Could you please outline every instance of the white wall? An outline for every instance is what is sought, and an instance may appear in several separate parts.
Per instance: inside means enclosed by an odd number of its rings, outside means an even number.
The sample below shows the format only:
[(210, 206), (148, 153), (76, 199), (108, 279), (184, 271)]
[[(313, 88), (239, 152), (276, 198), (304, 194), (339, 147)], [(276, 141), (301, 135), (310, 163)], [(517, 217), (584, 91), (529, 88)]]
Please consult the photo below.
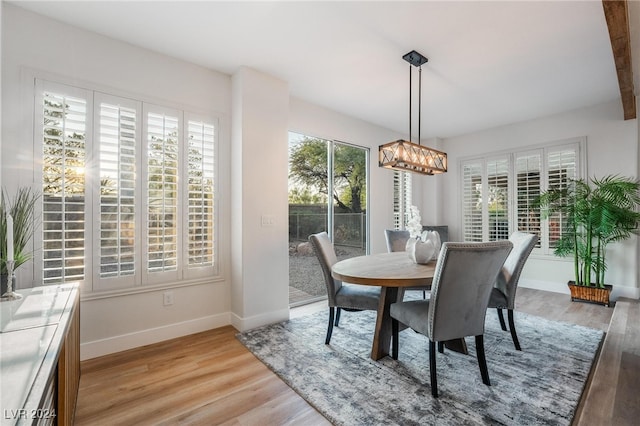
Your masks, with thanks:
[[(20, 185), (30, 185), (33, 181), (33, 90), (28, 77), (35, 74), (70, 84), (104, 89), (116, 94), (133, 94), (142, 99), (163, 105), (176, 106), (221, 117), (221, 128), (219, 157), (220, 175), (220, 257), (222, 278), (195, 285), (173, 288), (175, 304), (164, 308), (162, 301), (162, 289), (140, 289), (138, 293), (115, 297), (97, 297), (84, 293), (81, 305), (81, 338), (83, 359), (223, 325), (230, 323), (229, 268), (229, 227), (223, 225), (229, 221), (229, 138), (231, 98), (231, 80), (229, 76), (56, 22), (8, 4), (3, 4), (2, 29), (2, 103), (13, 107), (2, 109), (2, 181), (10, 192)], [(25, 264), (19, 279), (23, 285), (32, 281), (32, 273)]]
[(241, 331), (265, 324), (285, 320), (289, 318), (288, 297), (288, 138), (289, 91), (287, 83), (244, 66), (232, 78), (233, 109), (232, 130), (232, 216), (231, 220), (232, 236), (232, 291), (231, 296), (232, 324)]
[[(441, 216), (447, 219), (452, 239), (460, 239), (461, 224), (459, 180), (459, 159), (464, 157), (529, 146), (571, 138), (587, 136), (587, 172), (590, 177), (614, 174), (636, 177), (638, 172), (638, 120), (623, 121), (621, 102), (617, 101), (539, 119), (488, 130), (445, 140), (443, 145), (449, 160), (449, 172), (443, 176), (441, 190), (444, 195)], [(637, 247), (636, 236), (629, 241), (612, 245), (608, 255), (609, 263), (606, 282), (614, 285), (613, 298), (621, 296), (640, 297), (637, 280)], [(573, 277), (570, 261), (556, 258), (545, 258), (532, 256), (524, 269), (520, 285), (567, 293), (566, 282)]]

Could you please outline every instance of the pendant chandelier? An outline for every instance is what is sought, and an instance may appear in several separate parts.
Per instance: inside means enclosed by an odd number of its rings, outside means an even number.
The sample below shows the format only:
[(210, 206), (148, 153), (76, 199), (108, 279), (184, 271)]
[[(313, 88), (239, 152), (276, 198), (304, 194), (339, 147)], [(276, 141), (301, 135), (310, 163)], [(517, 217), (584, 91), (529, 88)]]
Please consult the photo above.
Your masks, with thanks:
[[(447, 171), (447, 154), (441, 151), (429, 148), (420, 144), (421, 128), (421, 66), (429, 60), (426, 57), (414, 50), (402, 56), (409, 64), (409, 141), (403, 140), (402, 139), (384, 144), (379, 146), (379, 166), (396, 170), (413, 172), (428, 175), (443, 173)], [(412, 66), (418, 67), (419, 76), (419, 83), (418, 90), (419, 94), (418, 123), (418, 144), (412, 142), (412, 104), (411, 100), (412, 84)]]

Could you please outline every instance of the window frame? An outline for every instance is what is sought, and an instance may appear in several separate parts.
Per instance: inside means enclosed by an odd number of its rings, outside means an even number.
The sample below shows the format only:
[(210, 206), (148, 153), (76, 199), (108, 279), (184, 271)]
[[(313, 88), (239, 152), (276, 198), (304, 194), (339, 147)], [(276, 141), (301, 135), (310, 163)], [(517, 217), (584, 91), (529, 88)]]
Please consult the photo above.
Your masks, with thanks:
[[(90, 176), (99, 178), (94, 180), (90, 193), (94, 195), (94, 212), (100, 212), (100, 143), (100, 133), (101, 125), (100, 120), (101, 104), (104, 103), (121, 105), (136, 110), (136, 140), (138, 144), (142, 143), (142, 102), (98, 92), (94, 93), (94, 137), (91, 144), (92, 154), (91, 168), (93, 172)], [(101, 230), (99, 221), (92, 226), (95, 245), (93, 249), (93, 264), (96, 268), (92, 268), (93, 276), (92, 286), (95, 291), (105, 291), (135, 287), (142, 284), (140, 274), (135, 273), (129, 276), (114, 278), (101, 278), (100, 273), (100, 236)], [(140, 254), (141, 250), (141, 239), (142, 219), (140, 215), (140, 208), (142, 200), (142, 179), (137, 178), (135, 185), (135, 225), (138, 232), (135, 233), (134, 242), (135, 253), (134, 258), (134, 267), (136, 271), (140, 271), (142, 266)], [(140, 169), (140, 158), (136, 154), (135, 165), (137, 173)]]
[[(43, 126), (44, 114), (43, 102), (45, 91), (76, 97), (86, 100), (85, 154), (84, 279), (76, 281), (80, 283), (83, 293), (98, 297), (149, 291), (160, 288), (185, 286), (220, 280), (220, 242), (219, 238), (220, 204), (220, 169), (219, 160), (220, 116), (183, 105), (160, 104), (157, 100), (151, 100), (141, 95), (124, 94), (117, 90), (102, 90), (89, 84), (78, 84), (51, 76), (42, 76), (33, 73), (33, 111), (34, 185), (42, 191), (43, 173), (42, 169), (44, 130)], [(100, 117), (101, 103), (136, 106), (136, 140), (135, 227), (135, 256), (136, 272), (132, 278), (100, 278), (100, 220), (96, 221), (94, 213), (100, 213)], [(179, 149), (178, 171), (177, 226), (177, 270), (166, 273), (150, 273), (147, 269), (147, 186), (147, 111), (166, 111), (176, 113), (179, 121), (178, 145)], [(186, 125), (189, 120), (200, 121), (213, 126), (213, 206), (211, 223), (213, 239), (212, 244), (212, 264), (203, 266), (189, 266), (188, 258), (187, 235), (188, 196), (187, 177), (189, 136)], [(34, 283), (43, 284), (43, 251), (36, 248), (33, 261)], [(34, 247), (43, 246), (43, 228), (39, 225), (35, 227)], [(41, 201), (36, 207), (36, 217), (42, 219), (43, 207)]]
[[(41, 79), (35, 79), (34, 83), (35, 95), (34, 112), (34, 183), (39, 192), (42, 193), (44, 156), (44, 109), (43, 105), (45, 91), (59, 93), (83, 99), (86, 101), (85, 146), (85, 171), (90, 167), (92, 159), (88, 139), (92, 138), (93, 132), (93, 93), (89, 90)], [(41, 247), (34, 251), (33, 259), (34, 265), (34, 282), (40, 285), (51, 285), (45, 283), (44, 257), (44, 222), (43, 218), (44, 212), (43, 199), (35, 205), (34, 216), (39, 219), (39, 225), (35, 227), (34, 240), (34, 247)], [(84, 279), (74, 281), (80, 283), (82, 287), (86, 287), (87, 270), (91, 270), (93, 257), (87, 255), (86, 246), (93, 246), (93, 233), (85, 227), (84, 232), (85, 245), (84, 254)], [(92, 200), (87, 198), (87, 187), (91, 187), (92, 183), (85, 172), (85, 183), (84, 218), (86, 224), (88, 218), (93, 218)]]
[(142, 212), (143, 217), (142, 236), (142, 247), (143, 253), (141, 268), (142, 282), (147, 283), (153, 281), (160, 283), (176, 282), (183, 278), (182, 270), (184, 266), (184, 260), (181, 249), (184, 243), (182, 223), (183, 212), (180, 206), (182, 190), (182, 183), (177, 185), (178, 192), (175, 203), (177, 216), (175, 220), (176, 234), (176, 270), (150, 271), (148, 266), (150, 258), (149, 234), (150, 230), (148, 218), (150, 206), (149, 199), (149, 169), (148, 165), (149, 155), (149, 114), (161, 114), (165, 116), (175, 117), (177, 121), (178, 137), (178, 145), (182, 145), (182, 149), (178, 150), (177, 173), (178, 182), (184, 176), (183, 151), (184, 122), (182, 114), (175, 108), (159, 106), (154, 104), (143, 103), (142, 144), (141, 167), (140, 172), (143, 189)]
[(413, 182), (411, 172), (403, 171), (393, 171), (393, 221), (394, 229), (399, 230), (404, 230), (410, 218), (410, 208), (412, 205), (412, 192)]
[[(213, 242), (213, 265), (210, 267), (189, 267), (188, 221), (189, 219), (189, 195), (188, 190), (183, 190), (181, 200), (183, 211), (182, 215), (183, 219), (182, 224), (184, 230), (183, 235), (185, 240), (181, 247), (185, 261), (183, 279), (191, 279), (206, 278), (212, 274), (217, 276), (219, 273), (219, 225), (218, 220), (220, 207), (220, 196), (219, 181), (220, 181), (218, 160), (219, 156), (219, 137), (220, 133), (219, 118), (214, 118), (201, 114), (184, 110), (184, 130), (182, 140), (188, 150), (189, 140), (189, 133), (188, 129), (190, 121), (206, 121), (214, 126), (213, 165), (213, 230), (212, 234)], [(184, 180), (188, 179), (188, 155), (183, 155), (183, 168), (185, 172)]]
[[(526, 146), (515, 149), (488, 153), (483, 155), (465, 157), (458, 159), (459, 175), (458, 189), (461, 195), (458, 202), (461, 237), (463, 241), (467, 232), (464, 196), (466, 190), (464, 168), (478, 165), (481, 169), (482, 194), (488, 193), (488, 177), (487, 164), (498, 158), (508, 158), (508, 209), (509, 235), (518, 229), (518, 195), (517, 188), (518, 180), (516, 164), (517, 159), (532, 155), (540, 155), (540, 191), (548, 190), (550, 169), (549, 160), (549, 155), (559, 151), (570, 150), (575, 152), (575, 179), (584, 179), (587, 174), (586, 169), (587, 164), (586, 153), (587, 149), (585, 136), (567, 139), (531, 146)], [(553, 257), (553, 249), (549, 243), (549, 230), (548, 219), (540, 219), (540, 238), (537, 246), (533, 249), (532, 254), (545, 257)], [(482, 220), (481, 231), (483, 241), (487, 241), (489, 236), (488, 217), (489, 219), (487, 202), (483, 202), (481, 216)]]

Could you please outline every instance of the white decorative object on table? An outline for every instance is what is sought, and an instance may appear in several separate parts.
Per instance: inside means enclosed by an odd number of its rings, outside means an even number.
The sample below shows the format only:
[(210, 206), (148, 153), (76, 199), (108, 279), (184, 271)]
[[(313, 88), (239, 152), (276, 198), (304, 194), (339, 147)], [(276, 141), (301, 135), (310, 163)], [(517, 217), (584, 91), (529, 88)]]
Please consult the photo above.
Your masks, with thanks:
[(439, 233), (436, 231), (423, 231), (421, 238), (424, 241), (430, 241), (434, 244), (435, 251), (433, 255), (432, 260), (437, 260), (441, 249), (441, 241)]
[(415, 263), (420, 264), (425, 264), (431, 261), (436, 250), (432, 240), (423, 241), (420, 237), (418, 238), (411, 238), (407, 241), (406, 250), (408, 254), (410, 259)]
[(13, 220), (11, 215), (7, 214), (6, 218), (7, 230), (7, 240), (6, 244), (7, 248), (7, 257), (6, 261), (7, 275), (7, 291), (0, 296), (1, 300), (16, 300), (22, 298), (20, 294), (15, 292), (13, 288), (13, 282), (14, 274), (13, 276), (14, 264), (14, 243)]
[(8, 274), (7, 275), (7, 291), (0, 296), (0, 300), (2, 301), (17, 300), (22, 298), (22, 295), (14, 291), (13, 286), (14, 276), (13, 272), (14, 268), (14, 260), (7, 260), (6, 265)]
[(14, 240), (13, 219), (11, 215), (7, 214), (6, 218), (7, 236), (6, 235), (7, 242), (6, 240), (7, 254), (6, 261), (14, 261)]
[(414, 263), (425, 264), (433, 260), (437, 260), (441, 247), (441, 240), (438, 231), (423, 231), (422, 221), (419, 210), (416, 206), (410, 206), (410, 217), (405, 228), (410, 232), (410, 236), (405, 248), (410, 258)]

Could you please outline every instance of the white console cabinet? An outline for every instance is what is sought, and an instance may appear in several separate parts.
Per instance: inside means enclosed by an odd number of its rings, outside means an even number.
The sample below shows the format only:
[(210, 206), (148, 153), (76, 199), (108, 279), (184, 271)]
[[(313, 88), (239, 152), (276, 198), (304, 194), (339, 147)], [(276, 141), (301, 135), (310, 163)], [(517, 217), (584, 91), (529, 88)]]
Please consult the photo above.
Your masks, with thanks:
[(80, 359), (79, 348), (80, 338), (79, 317), (80, 309), (78, 284), (66, 284), (55, 286), (45, 286), (18, 290), (23, 299), (0, 302), (0, 413), (0, 425), (72, 425), (74, 417), (80, 377)]

